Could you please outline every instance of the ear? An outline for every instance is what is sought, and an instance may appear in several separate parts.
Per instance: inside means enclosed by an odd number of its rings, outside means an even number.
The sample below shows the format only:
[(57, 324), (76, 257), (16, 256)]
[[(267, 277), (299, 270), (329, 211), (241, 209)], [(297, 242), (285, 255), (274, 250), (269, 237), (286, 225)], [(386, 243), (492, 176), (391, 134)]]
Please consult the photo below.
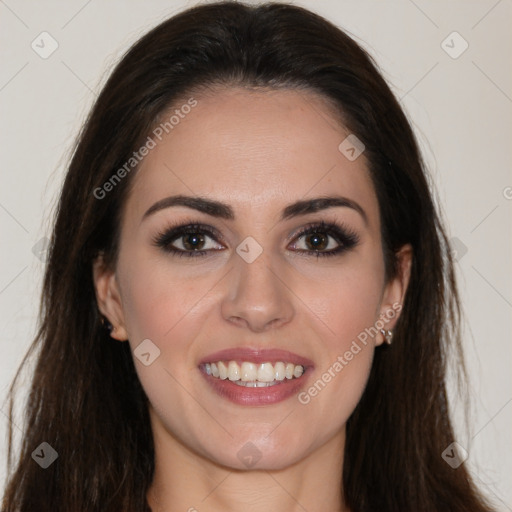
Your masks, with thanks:
[(111, 337), (120, 341), (124, 341), (128, 339), (124, 318), (124, 313), (115, 271), (107, 266), (104, 261), (103, 255), (99, 255), (93, 262), (93, 279), (98, 307), (100, 311), (108, 320), (112, 324), (113, 328), (110, 334)]
[[(395, 255), (397, 263), (397, 271), (396, 276), (389, 281), (385, 286), (381, 303), (379, 318), (380, 322), (384, 324), (383, 330), (393, 330), (396, 324), (403, 306), (403, 302), (407, 289), (409, 283), (413, 256), (413, 251), (410, 244), (405, 244)], [(385, 340), (384, 335), (379, 331), (375, 338), (376, 345), (382, 344)]]

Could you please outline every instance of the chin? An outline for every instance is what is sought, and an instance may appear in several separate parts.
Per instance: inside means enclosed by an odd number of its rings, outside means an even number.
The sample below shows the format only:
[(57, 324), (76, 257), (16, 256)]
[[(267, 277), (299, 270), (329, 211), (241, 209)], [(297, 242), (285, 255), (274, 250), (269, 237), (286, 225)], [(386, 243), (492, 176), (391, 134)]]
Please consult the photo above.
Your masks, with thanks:
[[(289, 435), (281, 435), (269, 441), (268, 434), (248, 436), (231, 442), (229, 446), (221, 453), (211, 453), (210, 458), (218, 464), (234, 470), (268, 470), (281, 470), (291, 466), (303, 459), (308, 455), (308, 450), (305, 450), (306, 446), (311, 449), (310, 444), (306, 441), (305, 436), (300, 436), (298, 432)], [(293, 442), (294, 437), (298, 438)]]

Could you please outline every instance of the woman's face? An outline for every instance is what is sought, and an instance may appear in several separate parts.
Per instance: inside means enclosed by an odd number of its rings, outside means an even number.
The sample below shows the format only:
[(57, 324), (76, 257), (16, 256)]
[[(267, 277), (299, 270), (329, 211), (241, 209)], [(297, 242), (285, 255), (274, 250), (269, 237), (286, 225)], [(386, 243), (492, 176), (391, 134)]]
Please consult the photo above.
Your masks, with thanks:
[(303, 459), (331, 442), (343, 446), (345, 423), (358, 403), (368, 379), (375, 347), (384, 341), (377, 328), (392, 329), (398, 316), (406, 278), (385, 282), (378, 204), (364, 156), (347, 131), (332, 117), (323, 101), (310, 93), (289, 91), (251, 91), (240, 89), (220, 89), (206, 96), (196, 97), (197, 105), (181, 110), (180, 119), (142, 161), (123, 212), (118, 263), (113, 272), (95, 265), (95, 279), (100, 307), (116, 328), (114, 337), (129, 340), (140, 381), (148, 397), (156, 446), (171, 452), (191, 453), (229, 467), (280, 469)]

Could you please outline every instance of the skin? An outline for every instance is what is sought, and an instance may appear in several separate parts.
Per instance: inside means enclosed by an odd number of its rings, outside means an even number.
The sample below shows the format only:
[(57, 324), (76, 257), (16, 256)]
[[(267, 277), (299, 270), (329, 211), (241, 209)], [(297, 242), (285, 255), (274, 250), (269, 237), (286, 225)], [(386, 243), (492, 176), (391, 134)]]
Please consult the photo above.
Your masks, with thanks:
[[(199, 104), (143, 159), (126, 202), (122, 221), (119, 257), (114, 269), (105, 268), (100, 257), (93, 265), (98, 305), (114, 326), (113, 338), (129, 341), (132, 351), (146, 338), (158, 347), (161, 355), (148, 367), (134, 357), (136, 370), (150, 402), (150, 414), (155, 443), (156, 472), (147, 498), (154, 511), (175, 510), (228, 511), (306, 510), (310, 512), (348, 510), (341, 507), (342, 455), (345, 443), (345, 424), (361, 397), (370, 372), (374, 351), (384, 340), (380, 332), (305, 406), (294, 396), (277, 404), (254, 407), (236, 405), (216, 395), (196, 368), (200, 359), (218, 350), (240, 346), (286, 349), (313, 360), (314, 367), (303, 383), (306, 390), (348, 350), (355, 338), (403, 299), (408, 282), (412, 250), (407, 245), (398, 253), (399, 269), (397, 277), (385, 283), (378, 205), (364, 155), (350, 162), (337, 148), (350, 132), (332, 117), (326, 103), (314, 94), (289, 90), (271, 91), (220, 88), (195, 97)], [(154, 245), (153, 239), (171, 223), (192, 221), (214, 227), (224, 237), (220, 243), (207, 238), (208, 248), (222, 248), (194, 258), (178, 257)], [(357, 245), (331, 258), (298, 253), (297, 249), (311, 249), (304, 239), (293, 238), (301, 227), (319, 221), (341, 223), (359, 236)], [(220, 219), (181, 205), (162, 209), (143, 219), (144, 213), (157, 201), (176, 194), (204, 197), (226, 203), (234, 210), (234, 220)], [(283, 208), (295, 201), (337, 194), (359, 203), (367, 219), (351, 207), (334, 207), (281, 221)], [(262, 246), (263, 253), (250, 265), (236, 253), (237, 246), (250, 235)], [(262, 458), (249, 470), (236, 455), (247, 442), (253, 443)], [(385, 324), (392, 330), (399, 314)], [(329, 248), (339, 244), (332, 238)]]

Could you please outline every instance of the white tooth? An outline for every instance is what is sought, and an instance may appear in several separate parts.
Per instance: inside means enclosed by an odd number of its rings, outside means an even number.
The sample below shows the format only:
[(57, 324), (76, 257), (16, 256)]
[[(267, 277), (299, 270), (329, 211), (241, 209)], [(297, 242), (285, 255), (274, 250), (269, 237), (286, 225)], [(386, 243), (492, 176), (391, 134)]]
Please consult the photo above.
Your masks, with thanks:
[(271, 363), (261, 363), (257, 371), (257, 380), (263, 383), (270, 382), (274, 381), (274, 369)]
[(285, 366), (283, 362), (277, 362), (274, 366), (275, 380), (280, 381), (284, 380), (285, 376)]
[(304, 369), (303, 366), (299, 365), (297, 365), (294, 370), (293, 373), (294, 377), (296, 378), (300, 377), (303, 373)]
[(228, 365), (228, 367), (227, 374), (230, 381), (236, 381), (240, 380), (240, 368), (238, 364), (234, 361), (230, 361)]
[(241, 380), (245, 382), (251, 381), (255, 381), (257, 377), (257, 366), (253, 363), (247, 362), (243, 362), (241, 368)]
[(298, 378), (304, 374), (304, 367), (301, 365), (295, 365), (292, 363), (276, 362), (273, 366), (270, 362), (258, 364), (250, 362), (243, 362), (240, 367), (235, 361), (230, 361), (227, 365), (222, 360), (215, 363), (205, 363), (204, 370), (206, 374), (223, 380), (228, 379), (233, 382), (244, 384), (248, 383), (248, 387), (266, 387), (262, 385), (273, 385), (280, 381), (287, 379)]
[(264, 382), (253, 381), (249, 382), (244, 382), (240, 380), (239, 381), (235, 381), (234, 384), (245, 387), (270, 387), (278, 384), (276, 381), (266, 383)]
[(227, 379), (228, 375), (228, 371), (226, 365), (221, 361), (220, 361), (217, 363), (219, 374), (220, 379)]

